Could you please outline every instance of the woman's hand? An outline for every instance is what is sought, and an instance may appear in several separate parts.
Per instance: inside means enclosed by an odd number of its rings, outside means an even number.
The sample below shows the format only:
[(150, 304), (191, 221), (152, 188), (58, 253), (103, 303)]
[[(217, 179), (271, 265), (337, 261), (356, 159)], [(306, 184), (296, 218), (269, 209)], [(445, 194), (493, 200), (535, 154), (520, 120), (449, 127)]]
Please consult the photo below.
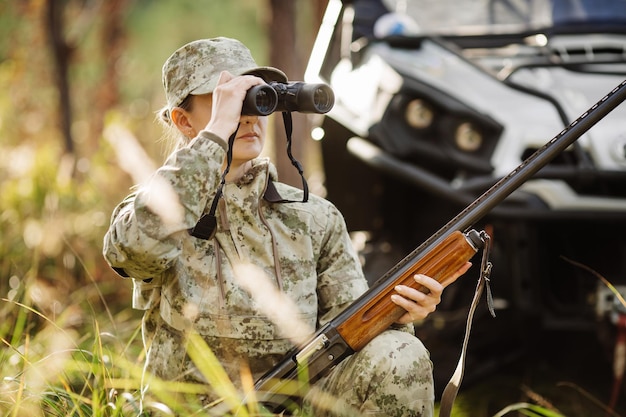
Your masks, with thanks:
[(211, 117), (207, 124), (205, 129), (214, 133), (220, 137), (227, 140), (236, 129), (240, 121), (243, 104), (247, 91), (255, 85), (265, 84), (261, 78), (252, 75), (234, 76), (226, 71), (220, 73), (217, 85), (212, 94), (212, 100)]
[(399, 285), (395, 287), (397, 294), (393, 294), (391, 297), (392, 302), (408, 311), (398, 319), (397, 323), (401, 324), (405, 324), (424, 319), (431, 313), (435, 311), (436, 307), (441, 302), (441, 296), (445, 287), (456, 281), (461, 276), (472, 266), (471, 262), (468, 262), (450, 277), (440, 282), (426, 275), (418, 274), (414, 276), (416, 283), (426, 287), (429, 291), (428, 295), (416, 289), (403, 285)]

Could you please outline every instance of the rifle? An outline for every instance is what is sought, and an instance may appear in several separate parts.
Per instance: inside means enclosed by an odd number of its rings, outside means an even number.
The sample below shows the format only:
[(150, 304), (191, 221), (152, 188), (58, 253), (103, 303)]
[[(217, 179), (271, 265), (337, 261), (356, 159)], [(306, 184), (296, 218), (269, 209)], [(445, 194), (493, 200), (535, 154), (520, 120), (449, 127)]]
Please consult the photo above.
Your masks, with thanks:
[(324, 376), (336, 365), (348, 356), (361, 349), (371, 340), (395, 322), (406, 311), (389, 300), (395, 286), (400, 284), (424, 291), (412, 278), (418, 272), (441, 281), (449, 277), (474, 256), (485, 244), (484, 235), (470, 228), (474, 224), (594, 125), (626, 99), (626, 79), (616, 87), (551, 140), (525, 160), (515, 169), (496, 183), (380, 278), (362, 295), (341, 313), (315, 333), (309, 341), (302, 346), (293, 348), (279, 363), (256, 382), (255, 388), (261, 395), (262, 402), (276, 406), (275, 411), (284, 409), (292, 397), (302, 394), (302, 389)]

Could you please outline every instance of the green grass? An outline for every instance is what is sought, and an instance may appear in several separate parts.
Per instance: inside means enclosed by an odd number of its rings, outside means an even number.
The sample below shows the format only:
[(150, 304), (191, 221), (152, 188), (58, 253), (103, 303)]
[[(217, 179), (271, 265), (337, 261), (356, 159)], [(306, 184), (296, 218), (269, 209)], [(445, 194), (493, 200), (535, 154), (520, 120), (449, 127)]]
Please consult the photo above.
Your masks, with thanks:
[[(139, 331), (140, 319), (137, 313), (125, 308), (117, 312), (89, 302), (69, 305), (51, 317), (32, 304), (28, 289), (22, 292), (21, 300), (3, 298), (0, 302), (4, 316), (13, 318), (11, 322), (4, 321), (2, 326), (0, 356), (0, 416), (71, 416), (80, 417), (137, 416), (140, 408), (139, 397), (144, 355)], [(206, 387), (198, 384), (151, 380), (151, 393), (145, 404), (145, 410), (157, 411), (162, 415), (190, 416), (203, 415), (272, 416), (255, 402), (251, 379), (247, 381), (249, 401), (244, 401), (200, 335), (191, 334), (188, 354), (216, 392), (222, 397), (222, 411), (218, 414), (207, 414), (197, 396), (206, 391)], [(608, 416), (616, 416), (587, 394), (587, 406), (578, 408), (578, 413), (567, 414), (560, 412), (559, 408), (567, 409), (568, 395), (564, 396), (561, 386), (561, 394), (553, 398), (563, 404), (553, 402), (526, 387), (526, 400), (511, 402), (501, 407), (496, 413), (487, 414), (486, 393), (474, 388), (460, 394), (453, 410), (454, 417), (505, 416), (561, 417), (570, 416), (596, 415), (600, 411)], [(504, 383), (496, 381), (489, 387), (481, 387), (494, 395)], [(578, 387), (568, 390), (571, 397), (581, 394)], [(105, 300), (108, 295), (100, 294), (99, 300)], [(549, 396), (555, 393), (548, 388)]]

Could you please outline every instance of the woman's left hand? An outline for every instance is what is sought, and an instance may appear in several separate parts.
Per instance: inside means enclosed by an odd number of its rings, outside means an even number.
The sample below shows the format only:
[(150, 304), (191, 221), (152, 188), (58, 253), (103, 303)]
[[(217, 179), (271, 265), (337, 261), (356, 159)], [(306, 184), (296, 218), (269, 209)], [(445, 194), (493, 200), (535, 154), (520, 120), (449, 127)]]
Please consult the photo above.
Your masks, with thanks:
[(402, 324), (411, 323), (426, 318), (430, 313), (434, 312), (441, 299), (444, 288), (448, 286), (465, 273), (472, 266), (471, 262), (468, 262), (463, 266), (449, 278), (441, 282), (441, 283), (426, 275), (418, 274), (414, 276), (415, 281), (429, 290), (428, 294), (405, 285), (399, 285), (395, 287), (396, 294), (391, 295), (391, 301), (408, 311), (398, 319), (397, 323)]

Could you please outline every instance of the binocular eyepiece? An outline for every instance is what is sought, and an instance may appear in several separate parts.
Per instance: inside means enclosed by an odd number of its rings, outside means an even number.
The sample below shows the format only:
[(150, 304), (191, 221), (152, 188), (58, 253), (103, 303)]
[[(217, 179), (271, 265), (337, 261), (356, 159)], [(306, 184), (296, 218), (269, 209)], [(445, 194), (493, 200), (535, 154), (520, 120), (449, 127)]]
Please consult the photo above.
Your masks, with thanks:
[(257, 85), (248, 90), (243, 103), (242, 114), (247, 115), (254, 115), (265, 116), (277, 111), (284, 111), (308, 113), (318, 113), (322, 114), (330, 111), (334, 104), (334, 94), (332, 90), (328, 85), (299, 82), (282, 83), (276, 82), (272, 82), (268, 84)]

